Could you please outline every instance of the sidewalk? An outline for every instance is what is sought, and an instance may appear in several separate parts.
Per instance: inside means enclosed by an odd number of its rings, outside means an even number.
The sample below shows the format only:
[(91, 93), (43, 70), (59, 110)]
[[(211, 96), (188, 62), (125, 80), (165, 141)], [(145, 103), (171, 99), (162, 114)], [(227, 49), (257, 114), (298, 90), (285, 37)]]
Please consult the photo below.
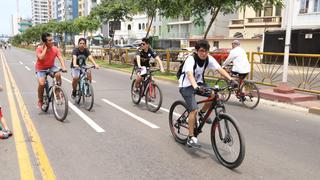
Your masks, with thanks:
[(320, 115), (320, 95), (310, 93), (306, 93), (298, 91), (296, 91), (293, 93), (282, 93), (274, 92), (272, 87), (263, 86), (259, 86), (260, 90), (261, 98), (278, 102), (281, 102), (290, 104), (302, 107), (307, 108), (309, 113), (317, 114)]

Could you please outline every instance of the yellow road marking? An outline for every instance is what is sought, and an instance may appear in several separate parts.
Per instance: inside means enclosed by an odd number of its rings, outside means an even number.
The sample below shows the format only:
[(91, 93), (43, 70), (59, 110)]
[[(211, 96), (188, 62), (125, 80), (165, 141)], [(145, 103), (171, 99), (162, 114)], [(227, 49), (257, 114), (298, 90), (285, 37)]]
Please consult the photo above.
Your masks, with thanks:
[(13, 78), (12, 74), (6, 61), (4, 57), (4, 62), (6, 67), (8, 71), (9, 77), (13, 86), (15, 87), (14, 89), (14, 93), (16, 96), (23, 119), (30, 137), (32, 138), (31, 144), (32, 144), (33, 151), (38, 161), (39, 166), (41, 173), (43, 179), (53, 180), (57, 178), (56, 177), (50, 163), (43, 146), (39, 135), (33, 123), (32, 119), (31, 119), (27, 109), (20, 92), (14, 79)]
[(18, 116), (18, 115), (11, 85), (9, 81), (8, 74), (5, 68), (4, 63), (4, 57), (2, 53), (0, 56), (2, 60), (2, 62), (4, 73), (5, 81), (7, 89), (7, 93), (9, 104), (11, 114), (13, 130), (14, 132), (14, 137), (17, 153), (19, 165), (20, 173), (20, 178), (30, 180), (34, 179), (34, 176), (32, 166), (30, 161), (26, 144), (22, 129), (20, 124), (20, 120)]

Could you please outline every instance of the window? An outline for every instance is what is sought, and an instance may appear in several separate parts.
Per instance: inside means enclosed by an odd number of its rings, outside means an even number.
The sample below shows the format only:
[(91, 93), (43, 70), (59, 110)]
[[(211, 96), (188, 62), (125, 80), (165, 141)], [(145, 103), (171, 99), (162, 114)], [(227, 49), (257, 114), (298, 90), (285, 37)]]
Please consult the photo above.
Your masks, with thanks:
[(320, 0), (315, 0), (314, 5), (314, 12), (320, 12)]
[(264, 16), (272, 16), (273, 14), (273, 8), (272, 4), (268, 2), (268, 3), (265, 4), (264, 11)]
[(161, 36), (161, 26), (159, 26), (159, 36)]
[(300, 8), (299, 13), (301, 14), (309, 12), (308, 11), (309, 4), (309, 0), (301, 0), (300, 4)]
[(138, 29), (141, 30), (141, 24), (139, 22)]
[(131, 30), (131, 25), (129, 24), (128, 26), (128, 30)]
[(276, 16), (281, 16), (281, 11), (282, 11), (281, 7), (276, 7), (275, 17)]
[(257, 10), (256, 13), (256, 17), (261, 17), (261, 10)]
[(145, 24), (143, 22), (142, 27), (143, 31), (145, 28)]
[(156, 26), (153, 26), (153, 33), (155, 36), (156, 32)]
[(217, 48), (218, 50), (219, 48), (219, 41), (214, 41), (213, 44), (213, 46)]

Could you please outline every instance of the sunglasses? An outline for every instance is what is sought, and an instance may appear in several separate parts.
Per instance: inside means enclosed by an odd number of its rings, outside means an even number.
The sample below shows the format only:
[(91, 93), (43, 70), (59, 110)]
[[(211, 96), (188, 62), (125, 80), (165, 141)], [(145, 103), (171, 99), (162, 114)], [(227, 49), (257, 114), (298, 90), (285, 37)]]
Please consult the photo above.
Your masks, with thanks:
[(147, 45), (145, 43), (141, 43), (140, 46), (142, 46)]

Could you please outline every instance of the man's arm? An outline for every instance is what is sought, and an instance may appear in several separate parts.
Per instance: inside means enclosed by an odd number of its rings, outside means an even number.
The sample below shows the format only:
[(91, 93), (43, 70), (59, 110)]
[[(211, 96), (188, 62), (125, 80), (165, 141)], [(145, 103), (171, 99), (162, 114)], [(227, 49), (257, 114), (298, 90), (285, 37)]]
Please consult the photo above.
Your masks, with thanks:
[(224, 62), (222, 66), (224, 67), (231, 63), (235, 58), (236, 57), (232, 51), (231, 50), (227, 58)]
[(66, 71), (65, 63), (60, 53), (59, 55), (58, 53), (57, 57), (59, 60), (63, 71)]
[(192, 71), (187, 71), (186, 75), (187, 73), (187, 78), (188, 78), (193, 88), (196, 89), (198, 86), (195, 79)]
[(92, 55), (89, 55), (88, 59), (90, 60), (95, 67), (95, 68), (99, 69), (99, 65), (97, 64), (96, 63)]
[(37, 58), (40, 60), (44, 60), (45, 55), (47, 50), (47, 46), (45, 45), (43, 45), (43, 48), (41, 54), (37, 48)]
[(140, 55), (136, 55), (136, 59), (138, 68), (142, 68), (141, 67)]
[(72, 56), (72, 61), (73, 67), (78, 67), (77, 62), (77, 56), (75, 55)]
[(217, 69), (217, 71), (223, 76), (229, 80), (233, 80), (231, 76), (222, 68)]
[(158, 63), (160, 67), (161, 72), (164, 72), (164, 70), (162, 62), (160, 58), (158, 57), (160, 56), (156, 56), (155, 58)]

